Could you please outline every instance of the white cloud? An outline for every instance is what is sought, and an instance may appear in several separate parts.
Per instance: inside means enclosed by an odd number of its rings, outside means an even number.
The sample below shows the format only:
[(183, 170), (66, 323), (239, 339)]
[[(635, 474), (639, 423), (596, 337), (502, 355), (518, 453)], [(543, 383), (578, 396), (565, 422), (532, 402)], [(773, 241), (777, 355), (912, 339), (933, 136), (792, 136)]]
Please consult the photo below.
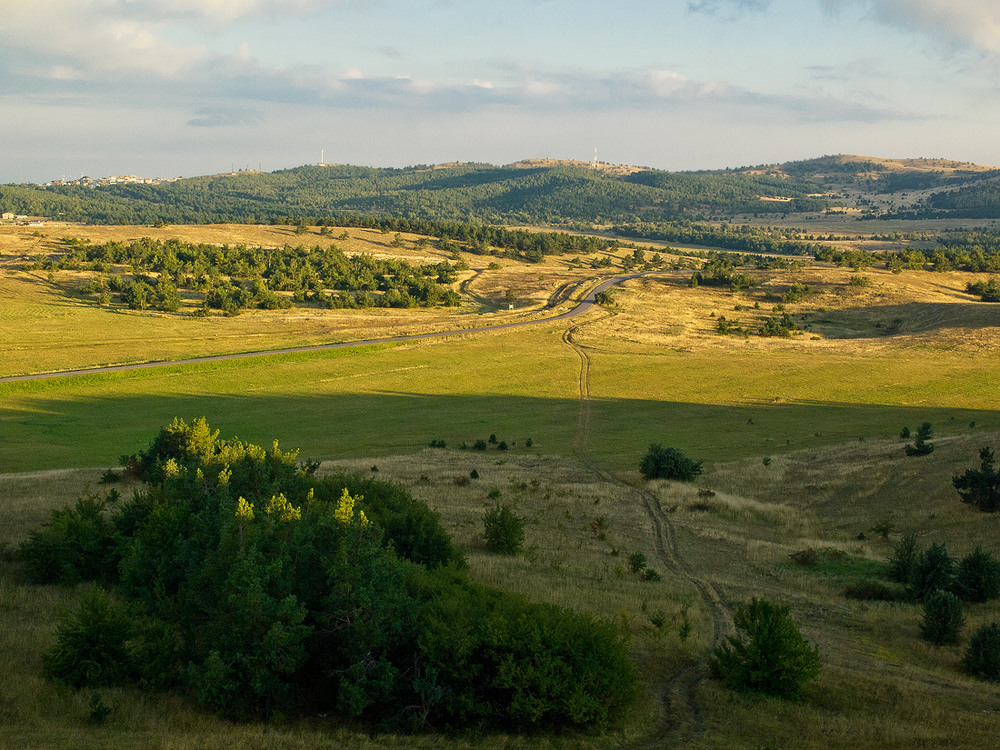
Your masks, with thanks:
[(848, 6), (861, 6), (867, 8), (873, 17), (884, 23), (940, 39), (950, 44), (966, 46), (992, 54), (1000, 53), (1000, 4), (995, 0), (820, 0), (826, 9), (836, 11)]

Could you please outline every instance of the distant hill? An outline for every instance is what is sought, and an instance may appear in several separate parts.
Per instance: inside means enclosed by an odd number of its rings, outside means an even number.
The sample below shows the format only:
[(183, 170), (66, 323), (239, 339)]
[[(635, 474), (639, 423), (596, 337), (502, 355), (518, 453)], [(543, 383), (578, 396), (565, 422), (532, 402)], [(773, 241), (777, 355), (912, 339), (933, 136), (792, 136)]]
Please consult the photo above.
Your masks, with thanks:
[(860, 218), (904, 217), (913, 219), (950, 217), (975, 218), (1000, 216), (1000, 169), (938, 159), (889, 159), (841, 155), (783, 164), (699, 172), (668, 172), (639, 167), (534, 159), (503, 166), (467, 163), (392, 169), (343, 165), (305, 166), (269, 173), (249, 172), (182, 179), (161, 185), (121, 184), (94, 187), (72, 186), (0, 186), (0, 209), (6, 212), (88, 223), (152, 223), (269, 222), (363, 214), (411, 219), (502, 224), (594, 225), (716, 220), (736, 221), (827, 211), (852, 212)]

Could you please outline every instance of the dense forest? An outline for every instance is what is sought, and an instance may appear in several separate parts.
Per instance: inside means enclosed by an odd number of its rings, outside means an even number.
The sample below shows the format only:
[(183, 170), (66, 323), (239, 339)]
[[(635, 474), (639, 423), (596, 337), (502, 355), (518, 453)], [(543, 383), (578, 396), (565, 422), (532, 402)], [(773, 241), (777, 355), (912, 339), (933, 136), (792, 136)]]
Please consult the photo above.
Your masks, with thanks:
[(814, 186), (797, 178), (723, 172), (677, 173), (643, 170), (622, 177), (580, 166), (497, 167), (472, 163), (438, 168), (383, 169), (351, 166), (301, 167), (267, 174), (254, 172), (185, 179), (159, 185), (121, 184), (102, 186), (0, 186), (0, 208), (6, 212), (79, 222), (113, 224), (256, 222), (362, 214), (403, 218), (508, 224), (610, 223), (636, 220), (660, 222), (684, 218), (695, 219), (742, 213), (787, 213), (798, 210), (822, 210), (824, 202), (808, 195)]
[(329, 308), (378, 307), (455, 306), (461, 301), (457, 292), (444, 286), (457, 280), (457, 272), (468, 267), (463, 264), (444, 261), (417, 267), (400, 260), (373, 257), (366, 254), (349, 256), (334, 246), (268, 248), (184, 243), (178, 239), (158, 240), (145, 238), (128, 243), (114, 242), (96, 245), (74, 239), (66, 241), (67, 251), (57, 257), (37, 262), (40, 270), (91, 270), (97, 275), (80, 291), (95, 295), (105, 304), (113, 293), (133, 310), (150, 308), (174, 312), (182, 306), (179, 291), (204, 293), (204, 311), (213, 308), (232, 316), (247, 308), (278, 309), (302, 302), (317, 303)]

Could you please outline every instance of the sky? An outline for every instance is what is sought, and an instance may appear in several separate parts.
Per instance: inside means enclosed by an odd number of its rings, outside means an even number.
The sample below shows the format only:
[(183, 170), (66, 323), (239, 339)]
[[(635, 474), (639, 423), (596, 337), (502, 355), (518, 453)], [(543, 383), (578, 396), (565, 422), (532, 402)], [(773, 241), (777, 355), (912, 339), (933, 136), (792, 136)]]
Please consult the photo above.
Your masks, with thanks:
[(593, 159), (670, 170), (719, 169), (841, 154), (889, 157), (938, 157), (1000, 166), (1000, 0), (4, 0), (0, 9), (0, 184), (127, 174), (155, 177), (194, 176), (247, 168), (271, 171), (319, 162), (398, 167), (456, 161), (507, 164), (524, 158)]

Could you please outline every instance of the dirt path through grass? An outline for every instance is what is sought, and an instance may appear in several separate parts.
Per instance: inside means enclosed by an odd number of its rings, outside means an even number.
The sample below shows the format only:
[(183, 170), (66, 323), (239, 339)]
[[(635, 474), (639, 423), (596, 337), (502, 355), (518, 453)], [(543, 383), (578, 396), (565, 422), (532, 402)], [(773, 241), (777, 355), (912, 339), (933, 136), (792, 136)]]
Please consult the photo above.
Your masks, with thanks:
[(574, 454), (591, 472), (605, 482), (618, 486), (641, 503), (652, 527), (657, 558), (675, 578), (696, 590), (711, 624), (710, 647), (694, 664), (669, 674), (663, 683), (664, 721), (653, 735), (630, 747), (631, 750), (643, 750), (663, 747), (667, 740), (690, 740), (692, 736), (703, 732), (705, 728), (697, 698), (697, 686), (704, 676), (706, 659), (710, 649), (718, 645), (729, 630), (731, 608), (712, 582), (698, 576), (685, 561), (679, 550), (676, 529), (669, 512), (664, 510), (658, 496), (644, 487), (634, 485), (608, 472), (595, 461), (588, 451), (591, 423), (591, 397), (590, 378), (592, 362), (586, 348), (575, 342), (572, 336), (583, 324), (568, 328), (561, 338), (580, 358), (579, 385), (580, 404), (573, 446)]

